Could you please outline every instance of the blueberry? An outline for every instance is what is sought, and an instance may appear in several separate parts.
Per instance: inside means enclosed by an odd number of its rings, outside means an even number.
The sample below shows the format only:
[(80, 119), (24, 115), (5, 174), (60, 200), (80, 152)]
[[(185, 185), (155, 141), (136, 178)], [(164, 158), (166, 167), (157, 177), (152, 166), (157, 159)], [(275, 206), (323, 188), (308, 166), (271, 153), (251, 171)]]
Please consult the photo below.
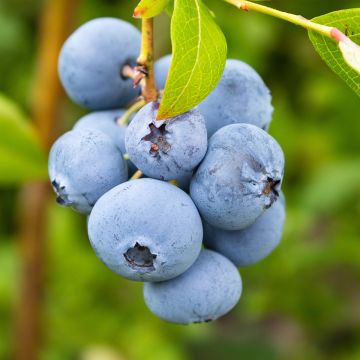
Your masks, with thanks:
[(168, 54), (157, 60), (154, 65), (155, 76), (155, 80), (158, 88), (160, 89), (164, 89), (168, 74), (171, 63), (172, 55)]
[(88, 214), (98, 199), (106, 192), (115, 186), (127, 180), (128, 172), (123, 156), (120, 150), (109, 137), (97, 130), (83, 129), (81, 131), (75, 130), (66, 133), (57, 140), (51, 148), (49, 160), (49, 174), (54, 189), (58, 196), (57, 200), (59, 204), (66, 206), (70, 206), (82, 213)]
[(242, 61), (230, 59), (226, 63), (225, 69), (220, 81), (216, 87), (208, 97), (199, 104), (198, 108), (205, 118), (209, 137), (214, 134), (217, 130), (224, 126), (236, 123), (246, 123), (255, 125), (265, 130), (267, 130), (271, 121), (273, 110), (271, 103), (271, 96), (269, 90), (266, 86), (261, 78), (254, 69)]
[(129, 23), (113, 18), (98, 18), (84, 24), (71, 35), (65, 43), (61, 51), (59, 61), (59, 75), (65, 90), (73, 101), (80, 105), (93, 110), (113, 109), (128, 104), (139, 94), (139, 90), (133, 88), (131, 79), (126, 79), (122, 76), (121, 72), (124, 65), (134, 66), (140, 50), (141, 35), (139, 31)]
[[(120, 117), (124, 114), (125, 110), (121, 109), (120, 110), (116, 110), (100, 111), (91, 113), (83, 117), (75, 124), (74, 128), (79, 130), (87, 128), (92, 129), (98, 130), (109, 136), (120, 149), (124, 155), (126, 153), (125, 144), (125, 132), (128, 125), (121, 125), (117, 122)], [(128, 161), (129, 173), (130, 175), (134, 173), (137, 169), (134, 164), (130, 161)], [(130, 122), (132, 118), (131, 116)]]
[(225, 256), (238, 266), (246, 266), (258, 262), (268, 256), (277, 246), (281, 239), (283, 227), (285, 219), (285, 205), (282, 193), (280, 198), (271, 208), (267, 210), (250, 226), (242, 230), (229, 231), (216, 228), (204, 222), (204, 240), (205, 246), (218, 252)]
[(207, 154), (192, 179), (190, 187), (190, 194), (204, 219), (211, 225), (227, 230), (240, 230), (250, 225), (268, 208), (275, 202), (278, 197), (283, 176), (284, 168), (284, 155), (278, 143), (266, 132), (255, 126), (247, 124), (233, 124), (220, 129), (211, 137)]
[(191, 268), (177, 278), (167, 281), (156, 283), (144, 283), (144, 296), (146, 304), (154, 314), (163, 319), (170, 322), (182, 324), (206, 322), (216, 319), (230, 311), (236, 304), (239, 300), (242, 290), (242, 284), (240, 276), (235, 266), (227, 259), (223, 256), (213, 251), (207, 250), (203, 250), (199, 257)]
[(80, 130), (88, 128), (98, 130), (109, 136), (120, 149), (123, 154), (126, 153), (125, 144), (125, 131), (127, 126), (121, 125), (116, 122), (124, 114), (125, 110), (121, 109), (120, 110), (100, 111), (91, 113), (83, 117), (75, 124), (74, 129)]
[(157, 121), (156, 116), (159, 104), (158, 102), (154, 102), (148, 104), (139, 111), (130, 124), (126, 132), (125, 140), (126, 148), (132, 162), (146, 175), (153, 178), (164, 180), (178, 180), (190, 177), (194, 168), (198, 165), (205, 155), (207, 147), (207, 134), (204, 120), (200, 113), (194, 109), (179, 116), (165, 120)]
[(128, 279), (139, 281), (162, 281), (178, 276), (189, 268), (195, 261), (201, 250), (203, 232), (201, 220), (197, 210), (190, 197), (177, 187), (162, 181), (151, 179), (140, 179), (130, 181), (117, 186), (99, 199), (91, 213), (88, 224), (88, 231), (91, 244), (97, 255), (110, 269)]

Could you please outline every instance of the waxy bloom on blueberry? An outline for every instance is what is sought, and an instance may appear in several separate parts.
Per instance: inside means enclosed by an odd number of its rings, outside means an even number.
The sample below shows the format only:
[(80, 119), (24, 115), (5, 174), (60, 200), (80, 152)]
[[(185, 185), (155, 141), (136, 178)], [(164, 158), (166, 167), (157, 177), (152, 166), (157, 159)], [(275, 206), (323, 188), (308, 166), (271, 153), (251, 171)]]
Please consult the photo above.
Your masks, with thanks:
[(194, 263), (200, 252), (203, 236), (202, 222), (198, 212), (190, 197), (177, 187), (162, 181), (151, 179), (139, 179), (124, 183), (114, 188), (104, 195), (96, 204), (89, 218), (88, 229), (90, 241), (98, 257), (112, 270), (128, 279), (140, 281), (163, 281), (177, 276), (184, 272)]

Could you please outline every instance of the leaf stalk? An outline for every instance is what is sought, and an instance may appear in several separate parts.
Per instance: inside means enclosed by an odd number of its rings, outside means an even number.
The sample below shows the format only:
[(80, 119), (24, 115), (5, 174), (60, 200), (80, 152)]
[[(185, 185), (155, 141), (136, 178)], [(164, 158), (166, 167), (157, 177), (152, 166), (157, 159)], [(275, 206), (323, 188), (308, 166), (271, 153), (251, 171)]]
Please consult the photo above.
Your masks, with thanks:
[(339, 30), (335, 28), (319, 24), (307, 19), (300, 15), (296, 15), (292, 14), (265, 6), (260, 4), (249, 1), (243, 0), (223, 0), (226, 2), (242, 10), (246, 11), (253, 10), (257, 12), (272, 16), (305, 28), (305, 29), (313, 31), (338, 42), (343, 41), (345, 38), (351, 41), (348, 37)]

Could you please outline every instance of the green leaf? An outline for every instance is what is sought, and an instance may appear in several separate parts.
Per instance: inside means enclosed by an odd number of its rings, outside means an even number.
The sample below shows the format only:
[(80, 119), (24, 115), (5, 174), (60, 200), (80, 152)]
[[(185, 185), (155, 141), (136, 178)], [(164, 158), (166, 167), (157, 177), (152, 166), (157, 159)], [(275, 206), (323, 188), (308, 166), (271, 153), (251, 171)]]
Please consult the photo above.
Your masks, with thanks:
[(165, 10), (168, 15), (168, 16), (172, 17), (174, 9), (174, 0), (172, 0), (168, 2), (168, 5), (167, 5)]
[(0, 184), (9, 184), (18, 183), (29, 180), (45, 179), (47, 175), (46, 157), (38, 139), (36, 132), (16, 105), (0, 94)]
[(357, 197), (360, 192), (360, 174), (359, 170), (360, 166), (360, 159), (355, 158), (350, 160), (346, 159), (342, 159), (323, 166), (318, 170), (303, 189), (301, 195), (301, 205), (308, 209), (312, 209), (317, 212), (333, 212), (335, 208), (338, 208)]
[(226, 60), (227, 48), (225, 37), (215, 22), (207, 7), (199, 0), (175, 0), (175, 6), (171, 24), (171, 34), (173, 49), (173, 54), (172, 61), (167, 81), (158, 114), (158, 119), (165, 119), (179, 115), (191, 109), (200, 103), (214, 88), (220, 79), (224, 69)]
[(309, 36), (316, 50), (332, 70), (337, 74), (360, 96), (360, 72), (359, 68), (360, 56), (360, 49), (358, 45), (360, 42), (360, 8), (355, 9), (341, 10), (320, 16), (313, 19), (314, 22), (333, 27), (338, 29), (346, 35), (350, 40), (341, 41), (337, 42), (317, 33), (313, 31), (309, 31)]
[(136, 18), (149, 18), (154, 17), (158, 15), (167, 8), (167, 7), (169, 0), (141, 0), (137, 7), (135, 9), (133, 15)]

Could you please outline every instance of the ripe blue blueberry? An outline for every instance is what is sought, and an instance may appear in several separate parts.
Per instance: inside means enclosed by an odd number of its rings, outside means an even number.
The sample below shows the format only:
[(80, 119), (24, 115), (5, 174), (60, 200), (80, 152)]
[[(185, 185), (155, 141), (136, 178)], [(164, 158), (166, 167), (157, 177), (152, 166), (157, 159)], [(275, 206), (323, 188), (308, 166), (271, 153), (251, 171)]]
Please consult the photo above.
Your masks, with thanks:
[(214, 226), (227, 230), (240, 230), (250, 225), (268, 208), (275, 202), (279, 194), (284, 170), (284, 155), (280, 146), (270, 135), (258, 127), (247, 124), (233, 124), (220, 129), (211, 137), (207, 154), (192, 179), (190, 187), (190, 194), (205, 221)]
[(128, 173), (126, 164), (120, 150), (109, 137), (97, 130), (83, 129), (81, 131), (75, 130), (66, 133), (59, 138), (54, 144), (51, 149), (49, 159), (49, 175), (54, 189), (58, 196), (57, 200), (61, 205), (70, 206), (82, 213), (88, 214), (98, 199), (106, 192), (115, 186), (127, 180)]
[(200, 252), (202, 243), (203, 232), (201, 219), (197, 210), (190, 197), (180, 189), (168, 183), (152, 179), (140, 179), (126, 182), (114, 188), (99, 199), (90, 215), (88, 225), (88, 231), (91, 244), (97, 255), (110, 269), (128, 279), (140, 281), (163, 281), (180, 275), (194, 263)]
[(117, 110), (102, 111), (94, 112), (84, 116), (75, 124), (74, 129), (80, 130), (83, 129), (94, 129), (100, 131), (109, 136), (120, 149), (123, 154), (126, 153), (125, 144), (125, 136), (126, 126), (118, 124), (118, 119), (124, 114), (125, 110), (121, 109)]
[(266, 210), (252, 225), (242, 230), (229, 231), (216, 228), (204, 222), (204, 240), (205, 246), (220, 253), (228, 258), (237, 266), (245, 266), (253, 264), (265, 258), (276, 248), (280, 241), (282, 236), (283, 225), (285, 220), (285, 204), (283, 194), (279, 199), (271, 208)]
[(168, 281), (156, 283), (144, 283), (144, 296), (146, 304), (154, 314), (163, 319), (170, 322), (182, 324), (206, 322), (216, 319), (230, 311), (236, 304), (240, 298), (242, 290), (242, 284), (240, 276), (236, 268), (230, 261), (220, 254), (209, 250), (203, 250), (198, 258), (192, 267), (177, 278)]
[(217, 130), (224, 126), (236, 123), (246, 123), (255, 125), (265, 130), (267, 130), (271, 121), (273, 110), (270, 92), (257, 72), (247, 64), (238, 60), (231, 59), (227, 60), (224, 72), (218, 84), (208, 97), (199, 104), (198, 109), (205, 118), (209, 137), (214, 134)]
[[(124, 113), (125, 111), (124, 109), (117, 110), (99, 111), (91, 113), (83, 117), (75, 124), (74, 128), (79, 130), (88, 128), (98, 130), (109, 136), (120, 149), (123, 154), (127, 153), (126, 152), (125, 145), (125, 134), (127, 125), (122, 125), (118, 123), (118, 121)], [(128, 161), (129, 175), (133, 174), (137, 169), (134, 164), (130, 161)]]
[(194, 109), (179, 116), (161, 121), (156, 120), (156, 116), (159, 104), (158, 102), (153, 102), (148, 104), (140, 110), (129, 125), (126, 134), (125, 139), (126, 149), (132, 162), (146, 175), (153, 178), (164, 180), (174, 180), (183, 179), (191, 176), (193, 169), (198, 165), (205, 155), (207, 148), (207, 134), (204, 120), (200, 113)]
[(65, 90), (73, 101), (80, 105), (93, 110), (113, 109), (128, 104), (139, 94), (139, 90), (133, 88), (131, 79), (126, 79), (122, 76), (121, 72), (124, 65), (134, 66), (140, 50), (141, 35), (139, 31), (129, 23), (113, 18), (98, 18), (84, 24), (69, 37), (62, 48), (59, 60), (59, 75)]
[(169, 70), (171, 63), (172, 55), (168, 54), (157, 60), (154, 65), (155, 78), (156, 84), (159, 89), (164, 89), (166, 82)]

